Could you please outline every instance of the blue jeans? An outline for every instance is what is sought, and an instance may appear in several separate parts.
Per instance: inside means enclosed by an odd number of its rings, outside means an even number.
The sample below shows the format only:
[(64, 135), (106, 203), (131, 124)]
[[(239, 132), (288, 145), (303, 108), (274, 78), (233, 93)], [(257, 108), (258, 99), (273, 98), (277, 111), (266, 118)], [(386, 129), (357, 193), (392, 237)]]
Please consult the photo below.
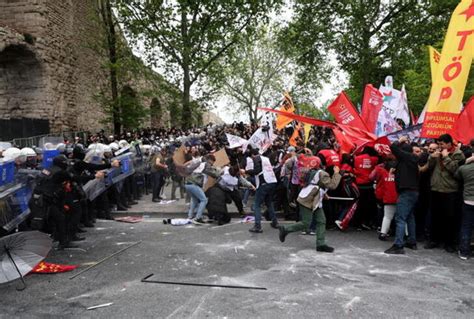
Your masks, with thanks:
[(404, 239), (406, 227), (408, 228), (408, 243), (412, 244), (416, 244), (416, 229), (414, 213), (414, 208), (417, 203), (418, 199), (418, 192), (410, 190), (405, 190), (400, 192), (397, 203), (395, 216), (396, 226), (396, 233), (395, 240), (394, 244), (399, 247), (404, 247)]
[(254, 207), (255, 211), (255, 225), (257, 228), (261, 228), (261, 204), (264, 203), (266, 204), (270, 217), (272, 221), (276, 221), (276, 217), (273, 204), (273, 197), (276, 187), (276, 183), (270, 183), (266, 184), (260, 185), (256, 191)]
[[(243, 198), (242, 201), (244, 205), (247, 205), (248, 201), (249, 198), (252, 192), (252, 190), (248, 188), (246, 188), (244, 192)], [(251, 176), (246, 179), (255, 186), (255, 177)]]
[(185, 187), (187, 194), (191, 195), (191, 200), (190, 207), (188, 213), (188, 218), (193, 218), (194, 212), (197, 206), (196, 219), (198, 219), (202, 218), (203, 213), (208, 201), (208, 200), (202, 188), (199, 186), (192, 184), (186, 184)]
[(461, 253), (466, 255), (470, 255), (470, 247), (474, 217), (474, 206), (463, 203), (462, 214), (462, 220), (460, 234), (460, 242), (459, 249)]

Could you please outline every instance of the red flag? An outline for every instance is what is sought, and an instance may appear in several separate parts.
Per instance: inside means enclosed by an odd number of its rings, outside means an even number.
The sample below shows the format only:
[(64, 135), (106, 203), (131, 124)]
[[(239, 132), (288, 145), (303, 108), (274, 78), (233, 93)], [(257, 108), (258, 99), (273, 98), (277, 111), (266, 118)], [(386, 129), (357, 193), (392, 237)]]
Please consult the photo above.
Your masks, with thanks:
[(55, 273), (59, 273), (71, 271), (77, 268), (77, 266), (71, 265), (63, 265), (44, 262), (43, 261), (36, 265), (35, 267), (31, 272), (31, 273), (50, 274)]
[(474, 138), (474, 95), (467, 103), (462, 111), (459, 115), (456, 121), (453, 129), (451, 133), (453, 137), (464, 144), (469, 144), (470, 140)]
[(317, 126), (329, 127), (331, 128), (336, 127), (336, 124), (332, 123), (332, 122), (316, 119), (309, 117), (304, 116), (282, 111), (269, 108), (257, 108), (260, 110), (268, 112), (272, 112), (281, 115), (283, 115), (294, 120), (296, 120), (300, 122), (311, 124)]
[(369, 143), (374, 143), (378, 138), (373, 134), (368, 132), (364, 129), (360, 129), (356, 127), (341, 124), (337, 124), (327, 121), (312, 118), (290, 113), (272, 109), (268, 108), (258, 108), (261, 110), (275, 113), (283, 115), (303, 123), (311, 124), (316, 126), (320, 126), (332, 128), (338, 128), (345, 132), (347, 138), (350, 142), (355, 144), (359, 147), (361, 145)]
[(349, 153), (351, 153), (355, 146), (351, 139), (344, 134), (342, 130), (338, 128), (333, 128), (333, 133), (340, 147), (340, 151), (339, 149), (340, 154)]
[(368, 130), (364, 122), (344, 91), (342, 91), (339, 95), (328, 108), (329, 112), (334, 116), (337, 123), (345, 125), (349, 125), (353, 127), (356, 127), (363, 130)]
[(338, 124), (338, 126), (352, 142), (358, 146), (374, 142), (377, 140), (377, 136), (364, 130), (350, 125), (346, 125)]
[(412, 110), (410, 108), (411, 123), (411, 125), (416, 125), (417, 123), (417, 116), (416, 118)]
[(370, 84), (368, 84), (365, 88), (363, 101), (362, 108), (361, 117), (365, 124), (369, 132), (375, 133), (378, 117), (383, 105), (383, 96), (381, 92)]

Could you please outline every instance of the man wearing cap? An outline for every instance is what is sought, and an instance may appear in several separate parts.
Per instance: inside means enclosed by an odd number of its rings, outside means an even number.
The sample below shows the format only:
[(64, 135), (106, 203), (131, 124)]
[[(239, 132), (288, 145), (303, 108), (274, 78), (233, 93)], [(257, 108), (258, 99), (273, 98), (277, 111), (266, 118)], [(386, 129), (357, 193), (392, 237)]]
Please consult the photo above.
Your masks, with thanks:
[(292, 232), (298, 232), (308, 230), (314, 214), (316, 225), (316, 251), (332, 253), (334, 249), (326, 244), (325, 238), (326, 226), (326, 219), (322, 204), (323, 199), (325, 194), (328, 189), (332, 190), (337, 188), (341, 179), (340, 170), (338, 166), (334, 166), (334, 173), (332, 177), (325, 171), (319, 168), (319, 163), (306, 173), (306, 177), (302, 189), (299, 193), (297, 200), (299, 207), (301, 217), (301, 221), (294, 224), (280, 226), (279, 238), (281, 242), (284, 242), (287, 235)]

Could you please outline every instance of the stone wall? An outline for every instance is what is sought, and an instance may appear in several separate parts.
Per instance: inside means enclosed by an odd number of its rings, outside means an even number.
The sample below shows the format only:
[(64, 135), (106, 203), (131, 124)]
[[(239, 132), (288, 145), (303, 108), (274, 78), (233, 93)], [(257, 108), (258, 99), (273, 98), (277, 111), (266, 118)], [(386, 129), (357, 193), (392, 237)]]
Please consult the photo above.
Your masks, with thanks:
[[(104, 116), (101, 109), (93, 99), (97, 79), (105, 76), (99, 73), (103, 58), (93, 52), (87, 45), (87, 38), (94, 34), (94, 21), (91, 17), (94, 0), (71, 1), (65, 0), (32, 0), (28, 1), (0, 0), (0, 25), (8, 36), (0, 34), (0, 68), (3, 72), (0, 78), (0, 117), (4, 119), (33, 118), (32, 119), (48, 119), (51, 131), (74, 130), (99, 128), (99, 122)], [(16, 43), (12, 43), (12, 36), (18, 39)]]
[[(107, 70), (103, 68), (106, 55), (93, 48), (103, 35), (96, 9), (96, 0), (0, 0), (0, 121), (4, 127), (10, 123), (29, 123), (42, 120), (41, 130), (45, 130), (44, 122), (49, 123), (49, 130), (56, 132), (68, 130), (86, 130), (95, 131), (104, 127), (105, 115), (96, 97), (101, 88), (107, 87)], [(160, 75), (143, 66), (143, 72), (131, 78), (130, 83), (121, 83), (131, 87), (138, 92), (147, 92), (147, 95), (139, 94), (145, 107), (149, 107), (153, 98), (158, 98), (162, 111), (159, 116), (153, 115), (143, 122), (143, 126), (169, 125), (170, 116), (168, 110), (171, 104), (179, 103), (179, 90), (168, 82)], [(17, 137), (27, 134), (39, 134), (48, 132), (20, 129)], [(11, 126), (10, 131), (16, 131), (17, 127)], [(0, 127), (0, 140), (4, 138)]]

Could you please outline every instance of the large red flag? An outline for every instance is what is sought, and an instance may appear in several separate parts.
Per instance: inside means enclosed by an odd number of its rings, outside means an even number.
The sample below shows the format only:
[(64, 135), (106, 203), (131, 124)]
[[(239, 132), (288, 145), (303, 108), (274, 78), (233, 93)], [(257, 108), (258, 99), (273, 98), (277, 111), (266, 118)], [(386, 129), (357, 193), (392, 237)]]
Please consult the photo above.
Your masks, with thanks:
[(462, 111), (459, 115), (456, 121), (453, 129), (451, 132), (454, 138), (460, 141), (464, 144), (469, 144), (474, 137), (474, 95), (467, 103)]
[(342, 130), (338, 128), (333, 128), (333, 133), (340, 147), (340, 151), (339, 149), (340, 154), (350, 153), (354, 150), (355, 146), (355, 145), (350, 138), (345, 135)]
[(329, 112), (334, 116), (337, 123), (345, 125), (349, 125), (353, 127), (356, 127), (362, 130), (368, 130), (364, 122), (344, 91), (342, 91), (339, 95), (328, 108)]
[(316, 119), (309, 117), (299, 115), (272, 109), (268, 108), (258, 108), (261, 110), (276, 113), (293, 119), (303, 123), (313, 124), (311, 125), (333, 128), (337, 127), (343, 131), (348, 139), (359, 147), (362, 145), (373, 143), (371, 145), (377, 140), (377, 137), (373, 134), (363, 129), (358, 128), (351, 125), (336, 124), (331, 122)]
[(365, 124), (369, 132), (375, 133), (378, 117), (383, 105), (383, 96), (381, 92), (370, 84), (368, 84), (365, 88), (363, 101), (362, 108), (361, 117)]

